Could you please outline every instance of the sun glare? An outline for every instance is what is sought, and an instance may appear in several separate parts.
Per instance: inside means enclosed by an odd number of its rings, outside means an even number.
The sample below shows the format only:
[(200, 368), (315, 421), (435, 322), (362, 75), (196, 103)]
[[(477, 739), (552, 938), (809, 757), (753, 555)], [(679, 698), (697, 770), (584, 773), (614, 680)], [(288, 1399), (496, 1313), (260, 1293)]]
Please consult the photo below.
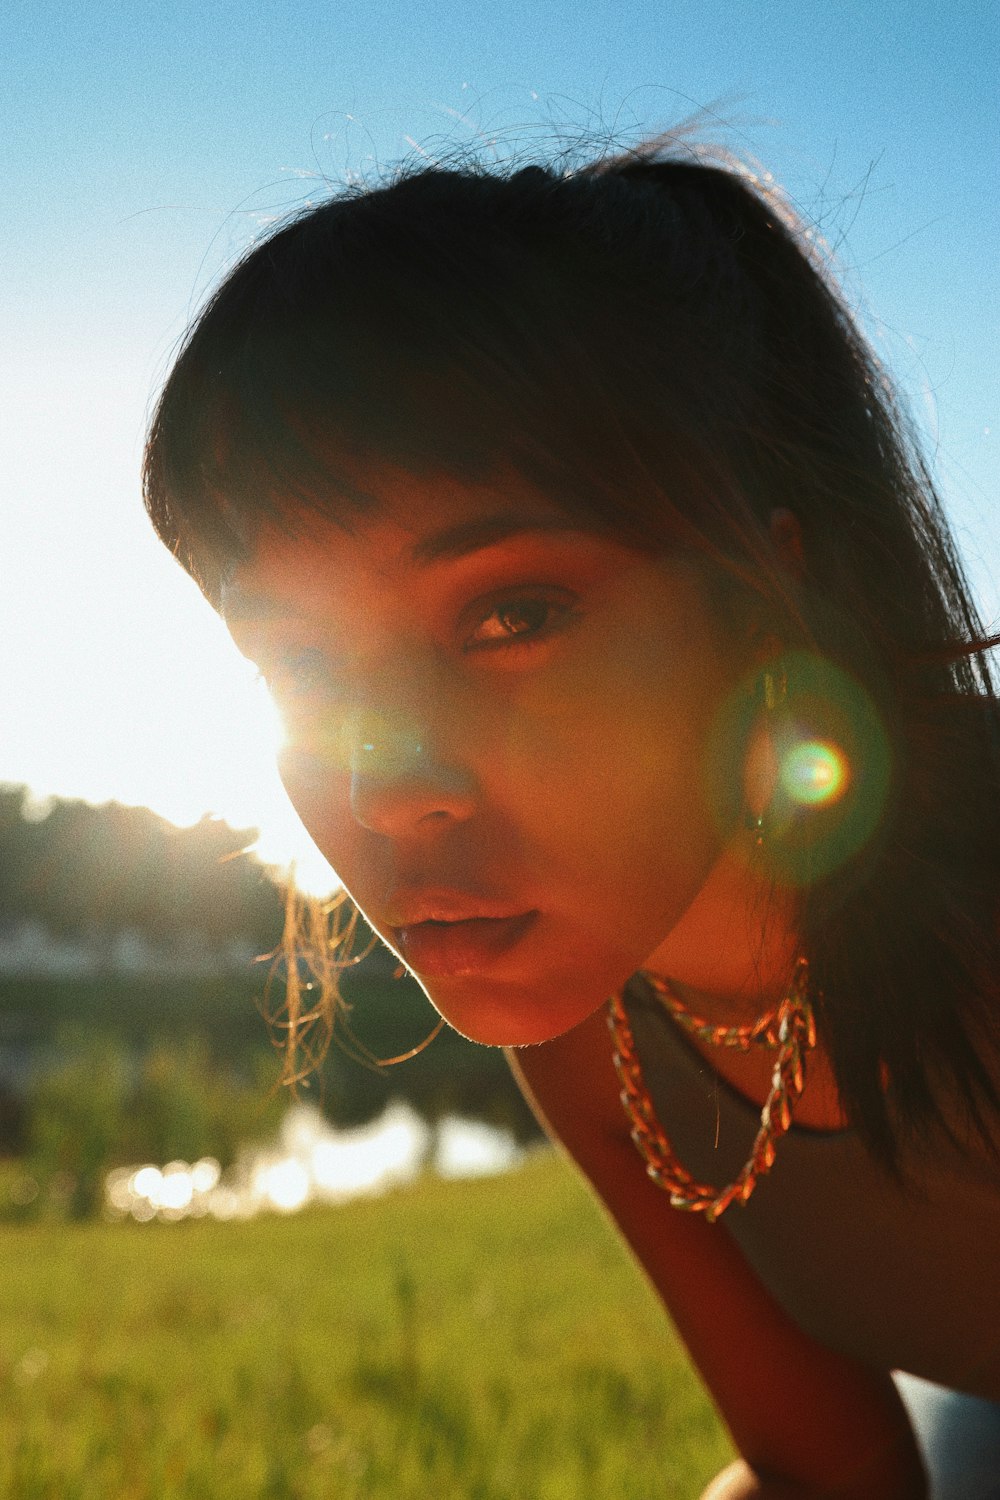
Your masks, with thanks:
[(781, 783), (788, 796), (794, 801), (807, 806), (816, 806), (836, 802), (846, 790), (849, 782), (849, 768), (846, 758), (839, 748), (828, 742), (808, 740), (797, 743), (783, 759), (780, 771)]
[[(52, 797), (145, 806), (182, 828), (208, 815), (221, 817), (233, 827), (259, 829), (254, 851), (263, 863), (284, 869), (294, 862), (299, 886), (310, 894), (326, 895), (340, 884), (296, 816), (277, 774), (276, 757), (284, 732), (276, 709), (254, 667), (240, 656), (219, 619), (150, 534), (125, 532), (117, 570), (101, 573), (100, 560), (77, 548), (82, 566), (52, 579), (48, 590), (31, 590), (19, 570), (15, 578), (24, 607), (18, 616), (19, 631), (0, 640), (0, 669), (9, 698), (0, 757), (0, 781), (27, 785), (39, 817)], [(44, 593), (56, 602), (44, 608), (37, 596)]]

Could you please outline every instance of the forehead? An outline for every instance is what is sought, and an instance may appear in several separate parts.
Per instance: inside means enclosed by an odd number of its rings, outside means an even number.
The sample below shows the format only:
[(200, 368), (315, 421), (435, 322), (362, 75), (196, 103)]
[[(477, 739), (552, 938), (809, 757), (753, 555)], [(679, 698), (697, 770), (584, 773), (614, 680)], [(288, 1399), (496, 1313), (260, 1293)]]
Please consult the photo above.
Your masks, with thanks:
[(598, 532), (598, 526), (570, 514), (516, 476), (471, 482), (445, 475), (420, 476), (383, 470), (365, 477), (364, 508), (336, 520), (317, 510), (290, 515), (286, 524), (265, 523), (258, 532), (250, 558), (235, 569), (222, 588), (222, 610), (226, 618), (266, 614), (270, 608), (294, 607), (296, 612), (309, 613), (328, 597), (331, 579), (386, 578), (445, 566), (506, 542)]

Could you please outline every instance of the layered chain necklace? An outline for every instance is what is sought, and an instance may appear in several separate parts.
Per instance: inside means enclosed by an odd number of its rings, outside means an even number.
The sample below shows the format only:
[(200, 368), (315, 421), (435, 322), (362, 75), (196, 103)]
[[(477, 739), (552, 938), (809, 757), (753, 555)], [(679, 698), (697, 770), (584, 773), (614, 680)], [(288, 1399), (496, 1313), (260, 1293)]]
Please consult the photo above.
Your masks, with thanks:
[(621, 1101), (631, 1125), (632, 1140), (645, 1160), (650, 1178), (667, 1193), (674, 1208), (703, 1213), (709, 1222), (715, 1221), (734, 1200), (746, 1204), (759, 1180), (773, 1166), (777, 1142), (791, 1126), (793, 1106), (804, 1088), (806, 1053), (816, 1046), (815, 1022), (808, 994), (808, 962), (799, 957), (789, 991), (777, 1007), (749, 1025), (734, 1027), (714, 1026), (688, 1010), (665, 979), (644, 970), (640, 975), (683, 1027), (711, 1045), (734, 1047), (746, 1053), (755, 1045), (777, 1051), (770, 1091), (761, 1111), (760, 1126), (748, 1160), (734, 1181), (721, 1190), (699, 1182), (680, 1163), (658, 1118), (642, 1075), (633, 1035), (621, 992), (610, 999), (608, 1020), (613, 1039), (615, 1066), (622, 1086)]

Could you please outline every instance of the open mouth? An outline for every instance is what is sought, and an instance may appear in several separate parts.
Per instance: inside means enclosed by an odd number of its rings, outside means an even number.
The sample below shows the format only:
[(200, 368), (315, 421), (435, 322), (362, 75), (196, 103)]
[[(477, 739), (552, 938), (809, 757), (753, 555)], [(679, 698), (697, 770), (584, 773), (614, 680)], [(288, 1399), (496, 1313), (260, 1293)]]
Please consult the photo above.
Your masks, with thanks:
[(488, 970), (492, 963), (509, 953), (535, 924), (539, 913), (534, 910), (514, 916), (498, 918), (479, 917), (453, 921), (428, 920), (392, 929), (393, 941), (407, 965), (418, 974), (430, 977), (474, 974)]

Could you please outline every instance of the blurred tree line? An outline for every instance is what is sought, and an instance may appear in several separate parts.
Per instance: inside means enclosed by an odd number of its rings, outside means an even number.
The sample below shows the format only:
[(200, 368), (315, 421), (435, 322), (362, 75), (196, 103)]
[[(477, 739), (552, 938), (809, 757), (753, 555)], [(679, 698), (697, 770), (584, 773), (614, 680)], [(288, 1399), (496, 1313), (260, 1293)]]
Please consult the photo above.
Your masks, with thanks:
[(221, 819), (205, 817), (191, 827), (179, 828), (145, 808), (112, 803), (96, 806), (77, 800), (51, 799), (39, 817), (33, 814), (27, 790), (20, 786), (1, 786), (0, 791), (0, 923), (9, 926), (33, 918), (55, 937), (87, 937), (133, 930), (161, 949), (185, 934), (199, 933), (214, 947), (244, 938), (263, 951), (275, 945), (281, 928), (282, 898), (268, 871), (247, 852), (257, 837), (257, 829), (233, 829)]
[[(285, 893), (249, 851), (257, 834), (210, 818), (180, 829), (145, 808), (54, 799), (37, 814), (24, 787), (0, 787), (0, 940), (28, 921), (56, 938), (79, 940), (106, 960), (88, 972), (63, 976), (0, 971), (0, 1156), (24, 1165), (40, 1191), (20, 1202), (17, 1175), (6, 1203), (0, 1171), (0, 1217), (59, 1212), (83, 1218), (99, 1209), (103, 1177), (113, 1166), (213, 1155), (229, 1166), (242, 1143), (272, 1134), (290, 1096), (279, 1087), (281, 1030), (266, 1019), (282, 989), (279, 975), (265, 1004), (270, 957), (280, 942)], [(348, 1044), (333, 1043), (322, 1066), (300, 1086), (300, 1096), (319, 1103), (329, 1119), (347, 1128), (375, 1118), (393, 1097), (404, 1098), (429, 1121), (457, 1113), (505, 1127), (523, 1141), (539, 1133), (498, 1051), (472, 1044), (446, 1028), (427, 1051), (400, 1065), (384, 1068), (371, 1060), (407, 1053), (432, 1030), (436, 1017), (423, 993), (387, 950), (376, 944), (369, 957), (342, 976)], [(184, 978), (175, 972), (122, 973), (111, 962), (115, 940), (124, 932), (137, 933), (164, 956), (195, 934), (220, 956), (218, 971)], [(232, 969), (233, 945), (261, 957)]]

